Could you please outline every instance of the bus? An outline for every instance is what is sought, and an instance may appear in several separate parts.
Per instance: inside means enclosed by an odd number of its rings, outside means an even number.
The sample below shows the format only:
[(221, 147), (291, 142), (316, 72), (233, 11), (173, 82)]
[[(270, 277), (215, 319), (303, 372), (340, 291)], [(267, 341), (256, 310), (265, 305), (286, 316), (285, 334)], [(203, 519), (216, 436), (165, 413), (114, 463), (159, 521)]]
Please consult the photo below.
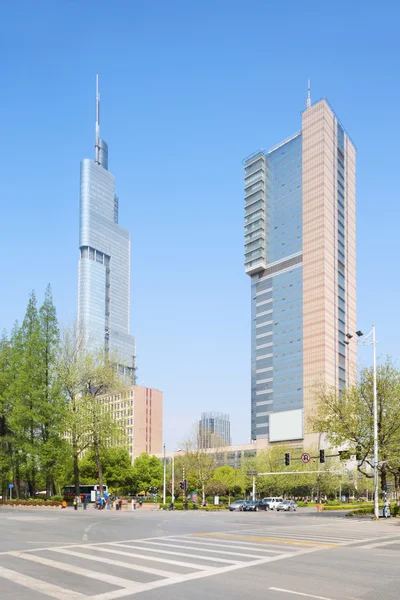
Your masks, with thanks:
[[(79, 485), (79, 493), (81, 501), (85, 500), (87, 502), (91, 502), (91, 491), (96, 491), (96, 498), (99, 492), (99, 485), (95, 484), (96, 485)], [(64, 486), (63, 493), (63, 499), (68, 502), (72, 502), (75, 496), (75, 485)], [(103, 485), (103, 493), (107, 492), (108, 494), (108, 489), (107, 485)]]

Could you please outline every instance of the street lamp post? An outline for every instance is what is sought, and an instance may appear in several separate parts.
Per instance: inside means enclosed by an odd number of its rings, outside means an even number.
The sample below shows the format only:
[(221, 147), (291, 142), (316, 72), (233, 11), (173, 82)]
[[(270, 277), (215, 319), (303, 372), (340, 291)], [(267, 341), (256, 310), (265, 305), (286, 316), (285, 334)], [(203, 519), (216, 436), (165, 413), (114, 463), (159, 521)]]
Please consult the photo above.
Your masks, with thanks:
[[(375, 325), (372, 325), (372, 329), (370, 333), (364, 336), (363, 332), (359, 330), (356, 332), (357, 338), (364, 338), (361, 343), (364, 345), (373, 345), (373, 440), (374, 444), (373, 448), (374, 466), (374, 516), (376, 520), (379, 520), (379, 475), (378, 471), (379, 463), (378, 434), (378, 420), (377, 415), (378, 411), (377, 406), (377, 375), (376, 352), (376, 343), (377, 345), (376, 336)], [(349, 332), (345, 335), (349, 340), (353, 337)], [(347, 345), (350, 342), (346, 341)]]
[(376, 346), (375, 327), (373, 324), (372, 333), (373, 357), (373, 420), (374, 442), (374, 513), (375, 519), (379, 520), (379, 508), (378, 485), (378, 467), (379, 463), (378, 454), (378, 434), (377, 411), (377, 381), (376, 368)]

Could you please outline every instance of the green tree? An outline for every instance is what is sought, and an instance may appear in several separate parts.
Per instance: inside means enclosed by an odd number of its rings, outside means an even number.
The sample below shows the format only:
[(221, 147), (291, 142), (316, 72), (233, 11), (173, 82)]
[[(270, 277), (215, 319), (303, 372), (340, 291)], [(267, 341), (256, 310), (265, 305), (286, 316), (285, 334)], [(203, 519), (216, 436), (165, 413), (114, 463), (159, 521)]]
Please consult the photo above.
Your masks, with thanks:
[[(123, 494), (131, 492), (133, 488), (134, 470), (128, 450), (122, 447), (109, 447), (104, 448), (100, 451), (104, 482), (109, 488), (111, 492)], [(80, 474), (85, 483), (97, 483), (98, 477), (97, 461), (93, 449), (90, 449), (80, 461)]]
[(53, 302), (50, 284), (48, 285), (43, 303), (39, 311), (39, 348), (37, 368), (40, 372), (38, 403), (37, 411), (40, 423), (40, 439), (39, 452), (40, 466), (45, 475), (46, 493), (50, 497), (54, 492), (54, 476), (56, 464), (62, 460), (62, 452), (65, 452), (65, 443), (62, 443), (62, 426), (65, 416), (66, 404), (55, 373), (55, 367), (60, 336), (55, 307)]
[(9, 422), (11, 411), (11, 406), (9, 390), (11, 381), (11, 344), (4, 332), (0, 340), (0, 466), (1, 492), (4, 498), (7, 492), (7, 485), (10, 481), (11, 477), (12, 437), (12, 433)]
[[(241, 475), (240, 471), (230, 466), (221, 466), (216, 468), (210, 481), (207, 487), (207, 492), (209, 493), (228, 494), (229, 498), (233, 494), (240, 493), (242, 485), (240, 474)], [(212, 484), (212, 488), (208, 487)]]
[(75, 327), (64, 330), (60, 345), (56, 365), (57, 381), (67, 401), (67, 408), (64, 429), (72, 447), (75, 492), (79, 494), (79, 458), (88, 448), (92, 448), (95, 456), (97, 468), (100, 494), (103, 495), (102, 484), (102, 468), (100, 452), (101, 448), (113, 443), (122, 443), (123, 434), (105, 405), (102, 396), (121, 392), (124, 388), (114, 362), (104, 355), (102, 350), (92, 353), (87, 348), (83, 339), (79, 336)]
[(185, 478), (192, 478), (196, 482), (196, 486), (201, 490), (202, 496), (202, 502), (205, 503), (206, 497), (206, 486), (213, 476), (216, 466), (216, 455), (208, 451), (202, 447), (200, 435), (195, 431), (190, 438), (185, 441), (183, 445), (185, 449), (184, 461), (185, 469)]
[(160, 490), (162, 486), (163, 478), (163, 466), (160, 460), (155, 456), (150, 456), (145, 452), (136, 458), (133, 465), (132, 478), (133, 489), (136, 493), (147, 492), (150, 487), (156, 487)]
[[(359, 454), (358, 470), (368, 478), (373, 478), (373, 454), (373, 368), (366, 368), (361, 373), (358, 383), (352, 387), (345, 390), (339, 394), (333, 390), (324, 388), (315, 392), (319, 402), (318, 411), (311, 423), (315, 431), (325, 432), (328, 440), (336, 449), (345, 445), (349, 447), (351, 454)], [(377, 367), (377, 397), (378, 419), (379, 471), (382, 489), (386, 489), (388, 476), (393, 475), (398, 495), (400, 490), (400, 470), (398, 457), (400, 449), (400, 371), (395, 368), (388, 358), (385, 363)]]
[(14, 437), (14, 443), (17, 447), (19, 455), (18, 462), (24, 464), (29, 495), (33, 497), (36, 492), (36, 476), (38, 465), (38, 451), (41, 421), (38, 409), (40, 401), (41, 377), (41, 369), (36, 367), (40, 361), (40, 326), (35, 293), (32, 291), (22, 325), (14, 341), (14, 352), (18, 353), (20, 359), (16, 376), (11, 385), (11, 392), (14, 398), (10, 421)]

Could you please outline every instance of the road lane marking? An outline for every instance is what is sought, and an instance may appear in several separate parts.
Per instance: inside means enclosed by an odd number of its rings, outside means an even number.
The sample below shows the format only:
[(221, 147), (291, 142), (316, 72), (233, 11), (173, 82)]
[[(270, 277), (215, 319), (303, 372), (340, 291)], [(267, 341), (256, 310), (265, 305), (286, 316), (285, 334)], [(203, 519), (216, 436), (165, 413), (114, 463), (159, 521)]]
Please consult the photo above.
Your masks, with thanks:
[(316, 600), (333, 600), (333, 599), (325, 597), (295, 591), (286, 589), (273, 587), (269, 587), (268, 589), (270, 590), (287, 593), (289, 594), (296, 595), (304, 597), (312, 598)]
[(365, 549), (371, 549), (379, 547), (393, 544), (400, 543), (400, 537), (396, 537), (398, 538), (393, 538), (390, 540), (375, 543), (362, 546), (358, 548)]
[(241, 569), (286, 559), (291, 557), (318, 551), (317, 548), (299, 550), (296, 554), (288, 553), (284, 553), (278, 556), (267, 557), (257, 560), (246, 562), (242, 562), (238, 565), (232, 565), (220, 568), (210, 567), (205, 571), (186, 575), (177, 575), (167, 580), (161, 580), (145, 584), (133, 591), (128, 590), (117, 590), (113, 592), (104, 593), (88, 597), (84, 600), (115, 600), (127, 596), (163, 587), (170, 585), (208, 577), (213, 575), (217, 575)]
[(141, 566), (122, 561), (114, 560), (109, 558), (105, 558), (91, 555), (80, 552), (70, 551), (63, 549), (56, 548), (52, 550), (64, 555), (77, 557), (82, 559), (94, 561), (125, 568), (131, 570), (140, 571), (162, 577), (170, 577), (173, 572), (169, 571), (166, 571), (149, 567)]
[(211, 567), (203, 565), (181, 561), (177, 561), (173, 560), (149, 556), (143, 556), (143, 554), (115, 550), (107, 548), (103, 548), (96, 546), (87, 545), (85, 548), (89, 548), (93, 551), (107, 552), (108, 553), (121, 555), (135, 558), (139, 558), (143, 560), (159, 562), (166, 564), (169, 564), (191, 568), (198, 570), (206, 570)]
[(75, 575), (79, 575), (106, 583), (124, 588), (135, 586), (135, 582), (131, 580), (118, 577), (97, 571), (92, 571), (75, 565), (71, 565), (67, 563), (57, 561), (32, 554), (26, 554), (18, 552), (10, 552), (10, 555), (39, 564), (67, 572)]
[[(247, 554), (240, 552), (232, 552), (228, 550), (220, 550), (201, 548), (199, 549), (195, 547), (191, 546), (184, 545), (184, 542), (177, 541), (175, 544), (171, 543), (158, 542), (150, 541), (146, 542), (142, 541), (141, 543), (151, 544), (163, 547), (171, 547), (191, 550), (195, 551), (200, 550), (198, 551), (230, 555), (237, 556), (247, 557), (255, 559), (256, 558), (263, 558), (254, 554)], [(256, 552), (256, 549), (253, 550)], [(221, 545), (218, 547), (222, 547)]]
[(24, 574), (0, 566), (0, 577), (10, 580), (12, 582), (28, 588), (29, 590), (38, 592), (44, 594), (46, 594), (57, 600), (82, 600), (87, 599), (85, 595), (78, 592), (75, 592), (44, 581), (39, 580)]
[(260, 541), (292, 545), (307, 546), (316, 546), (329, 548), (333, 548), (339, 545), (335, 543), (314, 542), (306, 540), (302, 540), (268, 537), (250, 536), (235, 534), (227, 534), (223, 533), (219, 534), (197, 533), (199, 534), (192, 534), (200, 537), (206, 537), (210, 535), (217, 538), (226, 539), (236, 539), (248, 541)]
[[(229, 564), (237, 563), (241, 563), (244, 561), (238, 561), (234, 559), (226, 559), (211, 557), (204, 557), (196, 554), (192, 554), (184, 552), (178, 552), (166, 550), (161, 550), (157, 548), (147, 548), (140, 547), (140, 550), (147, 552), (152, 552), (171, 555), (177, 556), (181, 556), (214, 562), (226, 563)], [(120, 544), (117, 542), (113, 543), (111, 542), (105, 544), (115, 547), (130, 548), (134, 550), (137, 549), (134, 545), (130, 545)], [(146, 555), (142, 555), (143, 559), (148, 557)]]
[(88, 541), (88, 534), (90, 530), (93, 526), (99, 524), (97, 523), (101, 523), (98, 521), (93, 523), (92, 524), (85, 528), (84, 533), (82, 539), (84, 541)]
[(221, 541), (213, 540), (213, 538), (209, 538), (211, 541), (191, 540), (190, 539), (190, 544), (202, 545), (211, 546), (216, 546), (221, 548), (225, 547), (252, 551), (256, 552), (273, 553), (281, 553), (281, 550), (276, 550), (268, 548), (268, 544), (243, 542), (239, 545), (236, 541), (224, 540), (222, 545)]
[[(357, 538), (351, 537), (344, 537), (340, 536), (328, 535), (329, 534), (318, 536), (317, 535), (299, 534), (294, 532), (292, 539), (296, 539), (300, 540), (320, 542), (333, 543), (337, 543), (353, 541)], [(268, 531), (269, 535), (273, 536), (277, 538), (287, 538), (288, 532), (280, 532)], [(257, 530), (258, 535), (262, 535), (263, 531)], [(256, 531), (253, 532), (256, 533)]]

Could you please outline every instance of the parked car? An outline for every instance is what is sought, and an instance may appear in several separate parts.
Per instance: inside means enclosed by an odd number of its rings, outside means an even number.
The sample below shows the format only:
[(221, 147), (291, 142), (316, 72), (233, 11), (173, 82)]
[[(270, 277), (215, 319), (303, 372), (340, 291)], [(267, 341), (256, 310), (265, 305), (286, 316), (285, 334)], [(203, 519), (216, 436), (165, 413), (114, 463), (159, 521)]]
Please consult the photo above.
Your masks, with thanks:
[(285, 511), (296, 511), (297, 509), (297, 505), (295, 501), (293, 500), (283, 500), (277, 507), (278, 512), (282, 510)]
[(238, 500), (229, 505), (229, 510), (232, 511), (241, 511), (244, 504), (245, 504), (245, 500)]
[(259, 506), (260, 502), (256, 500), (254, 501), (247, 501), (243, 504), (242, 509), (242, 511), (247, 512), (251, 511), (255, 512), (259, 510)]
[(281, 497), (268, 497), (263, 499), (263, 502), (267, 504), (270, 510), (276, 509), (278, 506), (283, 500), (283, 498)]

